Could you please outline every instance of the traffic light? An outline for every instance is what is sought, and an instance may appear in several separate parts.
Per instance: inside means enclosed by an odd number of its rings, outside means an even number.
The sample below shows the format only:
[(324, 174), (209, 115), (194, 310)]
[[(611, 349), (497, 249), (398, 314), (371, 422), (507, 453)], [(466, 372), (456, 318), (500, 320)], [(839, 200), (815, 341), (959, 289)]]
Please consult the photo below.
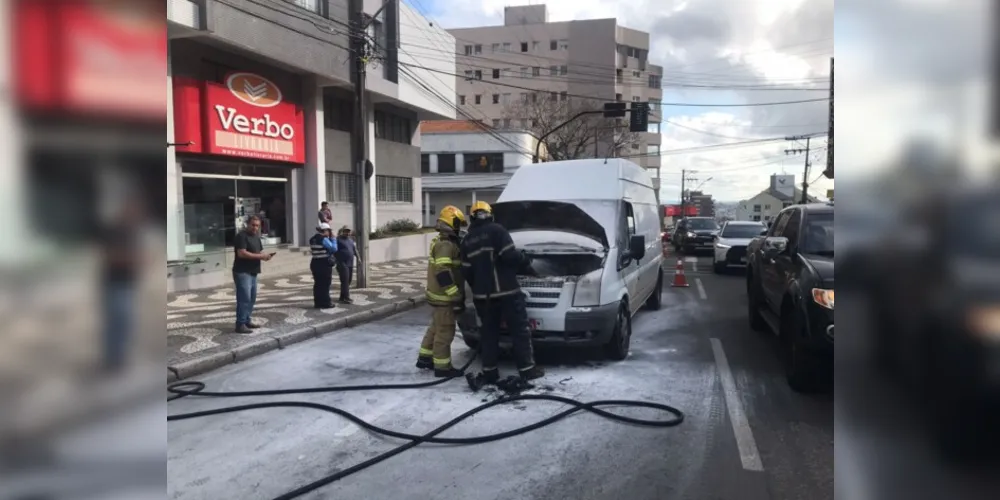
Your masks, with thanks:
[(649, 104), (648, 102), (632, 102), (630, 112), (630, 132), (645, 132), (648, 130)]

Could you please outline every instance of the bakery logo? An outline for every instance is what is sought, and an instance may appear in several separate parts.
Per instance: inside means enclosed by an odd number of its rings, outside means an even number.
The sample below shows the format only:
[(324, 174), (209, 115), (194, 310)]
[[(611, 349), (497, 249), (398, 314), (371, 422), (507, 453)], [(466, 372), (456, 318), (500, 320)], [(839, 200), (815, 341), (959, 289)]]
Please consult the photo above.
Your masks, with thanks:
[(232, 94), (242, 101), (248, 104), (259, 107), (272, 107), (278, 105), (282, 100), (282, 94), (279, 88), (274, 83), (267, 79), (256, 74), (244, 72), (231, 74), (227, 79), (227, 85)]

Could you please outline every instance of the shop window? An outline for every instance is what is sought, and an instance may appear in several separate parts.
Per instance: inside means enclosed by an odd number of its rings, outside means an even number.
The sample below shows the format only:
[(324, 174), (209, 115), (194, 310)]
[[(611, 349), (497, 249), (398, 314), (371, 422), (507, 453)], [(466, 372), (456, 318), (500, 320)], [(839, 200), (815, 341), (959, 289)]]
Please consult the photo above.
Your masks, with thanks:
[(456, 161), (455, 154), (438, 154), (438, 173), (456, 173)]
[(464, 153), (464, 173), (502, 173), (504, 170), (504, 157), (502, 153)]
[(421, 154), (421, 173), (424, 174), (430, 173), (430, 154)]
[(326, 172), (326, 187), (328, 200), (332, 203), (353, 203), (357, 200), (356, 191), (356, 175), (351, 173), (335, 172)]
[(376, 201), (387, 203), (413, 203), (413, 195), (412, 178), (406, 177), (384, 176), (376, 175)]

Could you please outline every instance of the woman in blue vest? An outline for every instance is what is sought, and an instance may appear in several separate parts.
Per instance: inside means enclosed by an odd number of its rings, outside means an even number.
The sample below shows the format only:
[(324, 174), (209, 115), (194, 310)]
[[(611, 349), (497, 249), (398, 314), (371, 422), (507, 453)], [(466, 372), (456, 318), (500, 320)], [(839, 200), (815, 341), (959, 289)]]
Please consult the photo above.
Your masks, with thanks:
[(334, 262), (334, 255), (337, 251), (337, 242), (332, 236), (332, 231), (330, 225), (324, 222), (317, 226), (317, 233), (309, 240), (311, 256), (310, 269), (314, 279), (313, 291), (314, 295), (314, 307), (323, 309), (336, 307), (332, 301), (330, 292)]

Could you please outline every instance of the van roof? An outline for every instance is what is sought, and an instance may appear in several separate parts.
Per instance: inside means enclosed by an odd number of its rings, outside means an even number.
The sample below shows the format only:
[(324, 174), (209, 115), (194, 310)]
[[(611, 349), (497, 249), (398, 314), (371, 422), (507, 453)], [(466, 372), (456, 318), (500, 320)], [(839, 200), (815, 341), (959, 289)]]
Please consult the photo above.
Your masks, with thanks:
[(617, 200), (628, 198), (626, 184), (636, 188), (644, 187), (650, 191), (654, 189), (651, 177), (642, 167), (625, 159), (611, 158), (609, 159), (584, 159), (549, 162), (523, 165), (516, 170), (497, 201), (534, 200)]

